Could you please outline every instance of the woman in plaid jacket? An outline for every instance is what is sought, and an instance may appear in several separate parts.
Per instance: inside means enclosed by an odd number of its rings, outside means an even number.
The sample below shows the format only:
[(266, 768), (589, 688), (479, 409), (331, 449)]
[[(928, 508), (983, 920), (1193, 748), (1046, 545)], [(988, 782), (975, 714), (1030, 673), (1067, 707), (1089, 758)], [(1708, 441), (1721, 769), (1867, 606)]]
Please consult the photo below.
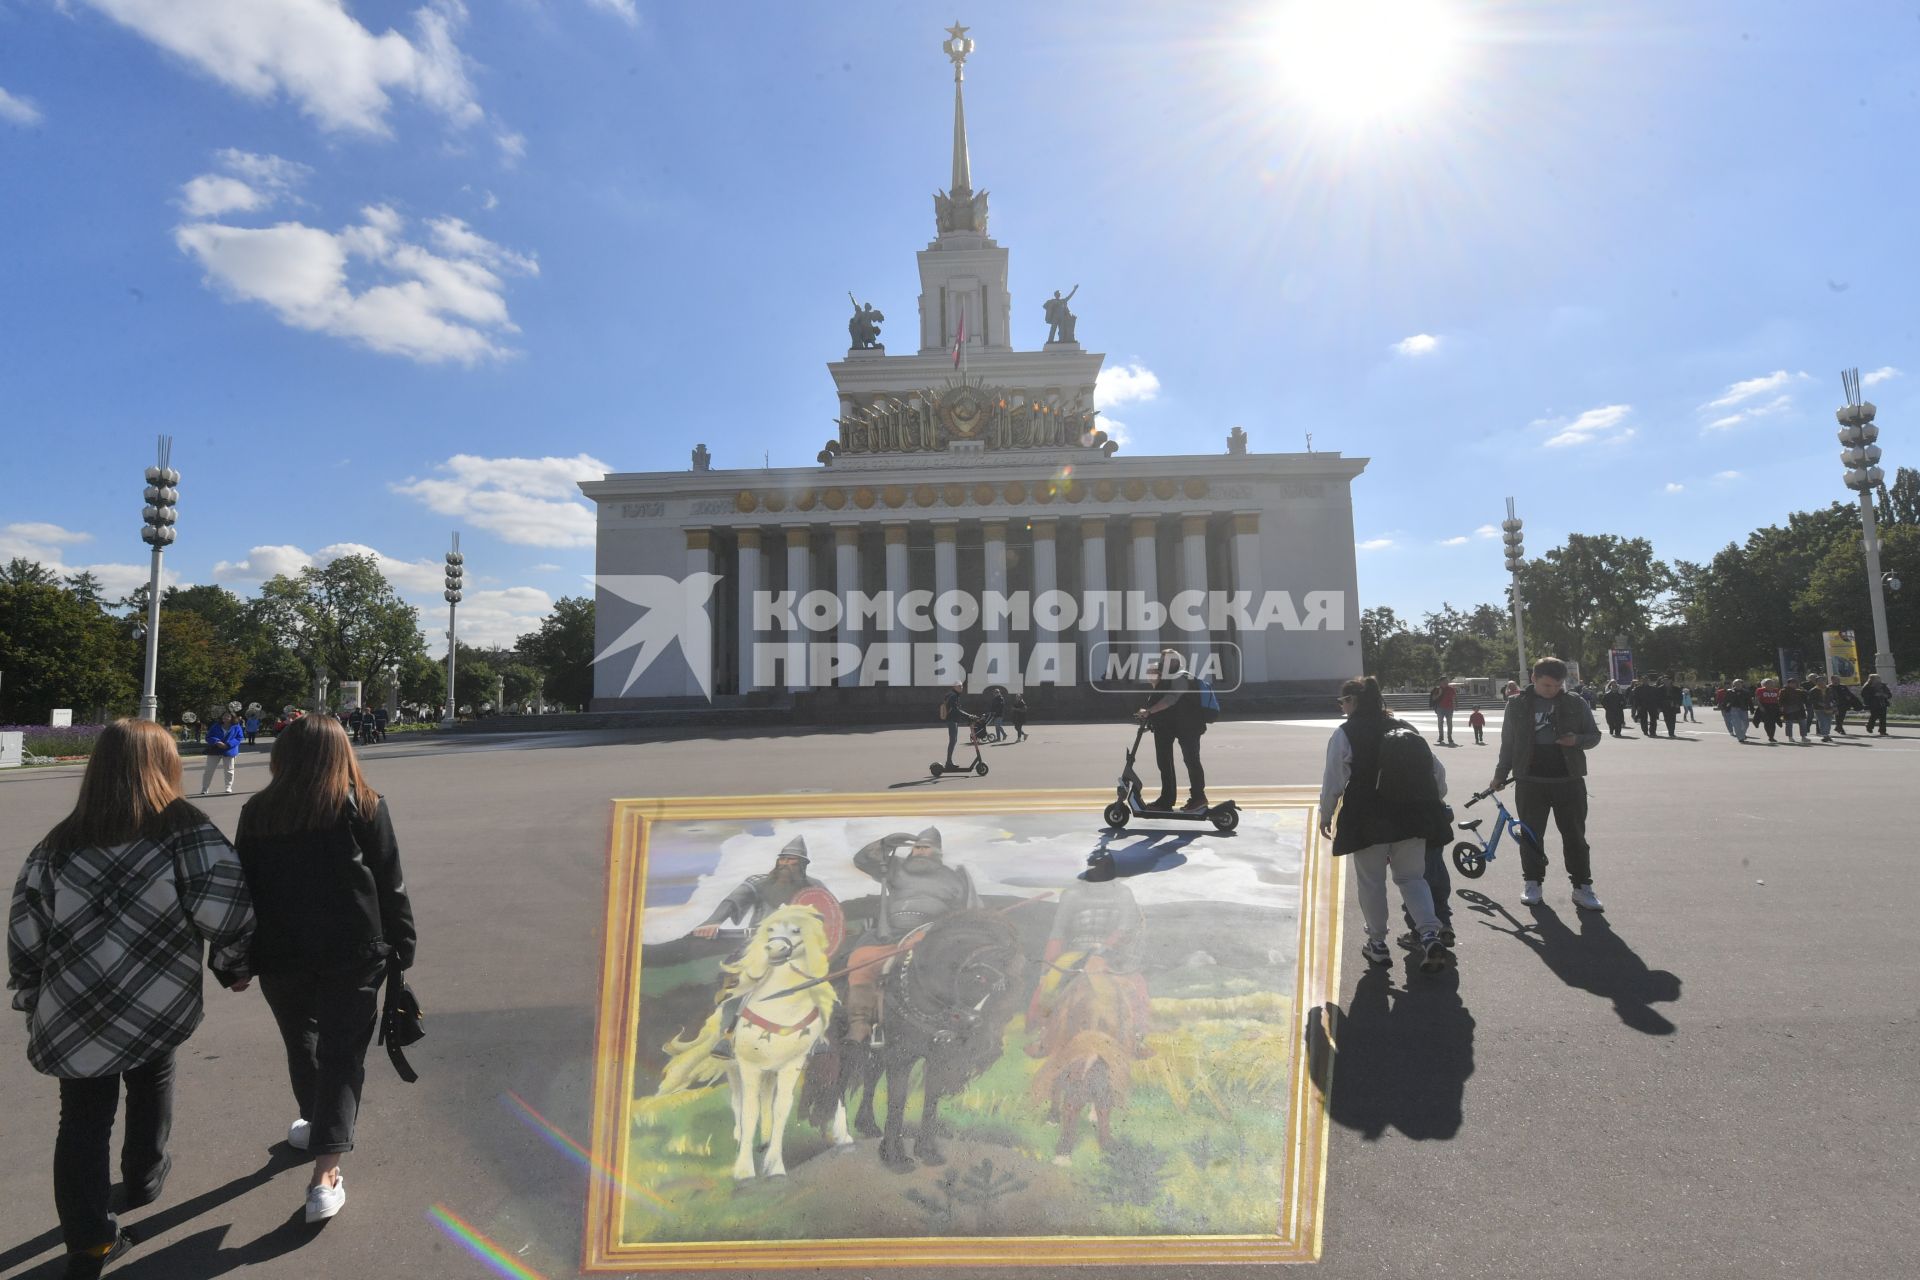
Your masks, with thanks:
[(176, 1052), (201, 1021), (201, 955), (224, 986), (239, 992), (249, 985), (247, 957), (255, 921), (241, 866), (223, 835), (181, 795), (182, 765), (171, 734), (153, 722), (122, 719), (103, 730), (89, 760), (74, 810), (30, 852), (13, 891), (8, 928), (8, 968), (14, 1008), (28, 1015), (28, 1058), (35, 1069), (60, 1080), (60, 1117), (54, 1152), (55, 1202), (67, 1251), (67, 1278), (92, 1278), (133, 1244), (110, 1209), (110, 1141), (123, 1080), (128, 1110), (120, 1161), (129, 1209), (157, 1200), (172, 1164), (168, 1151)]

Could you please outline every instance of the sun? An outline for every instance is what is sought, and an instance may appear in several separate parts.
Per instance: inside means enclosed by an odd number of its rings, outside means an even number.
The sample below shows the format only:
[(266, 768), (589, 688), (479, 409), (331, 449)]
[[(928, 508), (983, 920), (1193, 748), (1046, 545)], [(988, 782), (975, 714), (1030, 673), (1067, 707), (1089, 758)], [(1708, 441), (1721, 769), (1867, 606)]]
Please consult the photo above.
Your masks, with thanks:
[(1405, 115), (1430, 104), (1446, 85), (1458, 63), (1466, 34), (1461, 19), (1447, 0), (1293, 0), (1275, 13), (1267, 30), (1283, 93), (1313, 111), (1354, 123)]

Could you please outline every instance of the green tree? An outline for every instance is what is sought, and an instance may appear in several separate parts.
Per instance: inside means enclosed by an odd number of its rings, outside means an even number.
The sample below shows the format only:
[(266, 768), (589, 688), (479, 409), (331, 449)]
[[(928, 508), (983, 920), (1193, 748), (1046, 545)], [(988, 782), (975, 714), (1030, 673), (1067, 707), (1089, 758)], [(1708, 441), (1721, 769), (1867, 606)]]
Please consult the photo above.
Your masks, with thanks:
[(1885, 487), (1876, 506), (1876, 517), (1883, 525), (1920, 526), (1920, 470), (1901, 466), (1896, 472), (1893, 481)]
[[(1873, 671), (1876, 660), (1869, 591), (1863, 553), (1858, 536), (1837, 538), (1809, 575), (1799, 603), (1808, 616), (1821, 620), (1817, 630), (1854, 630), (1863, 671)], [(1882, 529), (1881, 562), (1883, 572), (1890, 572), (1902, 581), (1901, 591), (1885, 591), (1890, 643), (1905, 673), (1920, 669), (1920, 525), (1895, 525)], [(1821, 650), (1817, 633), (1806, 648), (1810, 659), (1817, 663)]]
[(1571, 533), (1565, 543), (1524, 564), (1518, 576), (1530, 657), (1549, 653), (1581, 662), (1583, 670), (1600, 671), (1606, 649), (1617, 634), (1636, 640), (1650, 629), (1661, 596), (1673, 587), (1673, 572), (1655, 557), (1648, 539)]
[(1513, 667), (1517, 657), (1507, 644), (1468, 632), (1454, 636), (1441, 651), (1446, 673), (1453, 676), (1501, 676)]
[(38, 562), (15, 556), (0, 570), (0, 585), (33, 585), (56, 587), (61, 585), (59, 575)]
[(105, 606), (100, 579), (90, 571), (84, 571), (68, 575), (64, 580), (64, 586), (75, 598), (86, 604), (103, 609)]
[(137, 652), (128, 635), (115, 621), (61, 587), (26, 574), (15, 582), (11, 567), (0, 584), (0, 722), (45, 723), (54, 707), (74, 708), (77, 718), (99, 719), (132, 711), (138, 695)]
[(590, 597), (562, 597), (536, 631), (521, 636), (514, 646), (519, 655), (542, 674), (544, 696), (548, 702), (585, 709), (593, 697), (594, 603)]
[(423, 651), (410, 656), (401, 663), (400, 689), (402, 702), (408, 705), (435, 708), (444, 706), (446, 701), (446, 671), (444, 659), (434, 659)]
[(1406, 631), (1406, 627), (1390, 607), (1381, 606), (1363, 611), (1360, 621), (1362, 661), (1365, 673), (1380, 676), (1379, 666), (1384, 643), (1388, 638)]
[(1383, 641), (1374, 668), (1368, 673), (1376, 676), (1383, 688), (1396, 688), (1404, 685), (1429, 686), (1437, 683), (1442, 673), (1440, 655), (1432, 643), (1416, 632), (1402, 631), (1389, 636)]
[(238, 647), (227, 643), (204, 617), (186, 610), (170, 611), (162, 607), (156, 690), (162, 715), (176, 720), (181, 712), (190, 710), (202, 715), (223, 706), (240, 692), (247, 670), (247, 660)]
[(278, 575), (263, 584), (256, 614), (277, 643), (297, 656), (312, 677), (324, 673), (334, 682), (359, 679), (371, 688), (388, 667), (424, 651), (417, 610), (400, 599), (380, 571), (374, 556), (345, 556), (324, 565), (303, 568), (297, 576)]

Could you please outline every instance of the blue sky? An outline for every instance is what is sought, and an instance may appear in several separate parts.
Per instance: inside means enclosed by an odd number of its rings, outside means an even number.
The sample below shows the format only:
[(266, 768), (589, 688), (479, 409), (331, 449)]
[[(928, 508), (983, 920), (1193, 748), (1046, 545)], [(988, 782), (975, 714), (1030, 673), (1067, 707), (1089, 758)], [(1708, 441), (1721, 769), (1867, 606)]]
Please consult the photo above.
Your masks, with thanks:
[[(262, 574), (354, 546), (376, 549), (409, 599), (438, 604), (438, 556), (460, 528), (474, 584), (463, 635), (505, 643), (592, 571), (591, 520), (569, 482), (594, 470), (679, 469), (698, 440), (725, 466), (809, 464), (835, 407), (823, 364), (844, 351), (847, 290), (909, 318), (949, 141), (948, 6), (672, 5), (608, 1), (0, 0), (0, 444), (0, 552), (100, 570), (118, 588), (144, 576), (136, 506), (155, 433), (171, 432), (184, 481), (175, 575), (250, 590)], [(978, 43), (966, 81), (975, 185), (993, 192), (993, 235), (1011, 250), (1017, 342), (1040, 344), (1044, 293), (1078, 283), (1079, 338), (1124, 373), (1104, 389), (1134, 453), (1213, 452), (1241, 425), (1259, 450), (1330, 449), (1374, 459), (1354, 489), (1362, 601), (1409, 611), (1498, 599), (1504, 577), (1488, 527), (1516, 495), (1536, 554), (1573, 531), (1648, 535), (1662, 556), (1698, 558), (1789, 511), (1844, 497), (1831, 418), (1843, 365), (1868, 370), (1890, 468), (1902, 462), (1916, 400), (1912, 139), (1920, 133), (1920, 18), (1910, 5), (1439, 3), (1452, 15), (1452, 55), (1424, 92), (1361, 120), (1314, 99), (1280, 4), (973, 4), (960, 12)], [(1367, 55), (1365, 30), (1313, 60)]]

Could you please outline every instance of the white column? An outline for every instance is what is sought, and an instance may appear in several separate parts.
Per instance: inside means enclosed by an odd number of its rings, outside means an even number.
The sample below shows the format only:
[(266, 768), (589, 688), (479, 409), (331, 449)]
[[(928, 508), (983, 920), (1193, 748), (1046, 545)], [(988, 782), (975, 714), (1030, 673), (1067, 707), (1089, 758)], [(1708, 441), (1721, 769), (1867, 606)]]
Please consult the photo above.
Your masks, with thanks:
[[(1128, 584), (1130, 593), (1138, 593), (1139, 598), (1149, 603), (1159, 598), (1157, 579), (1157, 539), (1158, 517), (1151, 515), (1135, 515), (1130, 520), (1132, 581)], [(1157, 629), (1142, 629), (1132, 637), (1142, 646), (1141, 661), (1145, 663), (1148, 653), (1157, 649), (1160, 637)]]
[[(957, 520), (935, 521), (933, 528), (935, 540), (935, 577), (934, 596), (936, 608), (940, 599), (957, 589)], [(952, 628), (944, 624), (938, 624), (935, 630), (940, 643), (955, 642), (959, 636)]]
[[(1238, 512), (1233, 515), (1233, 562), (1234, 590), (1252, 592), (1252, 609), (1257, 613), (1264, 589), (1260, 559), (1259, 512)], [(1258, 684), (1268, 680), (1266, 632), (1236, 632), (1234, 637), (1241, 646), (1241, 678), (1243, 684)]]
[[(1205, 593), (1208, 589), (1206, 544), (1208, 517), (1205, 513), (1188, 513), (1181, 516), (1183, 554), (1181, 591)], [(1200, 631), (1189, 632), (1170, 622), (1169, 633), (1187, 654), (1196, 673), (1203, 672), (1210, 648), (1210, 636), (1203, 611)]]
[[(858, 646), (861, 640), (859, 629), (853, 620), (852, 594), (861, 588), (858, 525), (841, 524), (834, 526), (835, 544), (835, 588), (841, 605), (842, 621), (838, 633), (838, 642)], [(858, 670), (841, 675), (840, 681), (843, 686), (858, 685)]]
[[(1094, 600), (1107, 590), (1106, 516), (1085, 516), (1081, 522), (1082, 608), (1090, 608)], [(1082, 653), (1089, 680), (1097, 678), (1104, 672), (1108, 647), (1102, 643), (1109, 640), (1110, 636), (1103, 619), (1102, 624), (1082, 630)]]
[[(997, 593), (1004, 597), (1008, 592), (1006, 525), (1004, 521), (987, 521), (982, 524), (984, 555), (984, 588), (986, 593)], [(1009, 625), (1003, 616), (995, 619), (995, 625), (987, 630), (986, 637), (989, 643), (1004, 644), (1009, 641)]]
[(743, 526), (737, 531), (738, 551), (738, 688), (741, 693), (754, 692), (758, 687), (754, 682), (753, 657), (757, 638), (754, 626), (754, 598), (761, 588), (762, 572), (761, 529)]
[(908, 539), (909, 527), (906, 523), (888, 523), (884, 526), (886, 589), (892, 598), (892, 613), (887, 632), (889, 642), (896, 645), (909, 644), (917, 638), (906, 627), (902, 617), (901, 602), (911, 588)]
[[(1057, 549), (1056, 544), (1057, 522), (1051, 518), (1035, 518), (1031, 523), (1033, 542), (1030, 607), (1034, 620), (1031, 625), (1032, 641), (1036, 644), (1058, 643), (1061, 639), (1058, 633), (1045, 630), (1038, 621), (1040, 601), (1044, 595), (1057, 589)], [(1022, 653), (1021, 658), (1023, 670), (1029, 655)]]
[(794, 594), (797, 630), (786, 635), (794, 661), (790, 661), (787, 676), (787, 689), (794, 691), (810, 688), (807, 668), (807, 644), (816, 637), (802, 625), (798, 625), (799, 602), (810, 590), (811, 553), (810, 546), (810, 526), (804, 523), (784, 526), (786, 546), (786, 588)]
[[(713, 554), (711, 546), (711, 531), (706, 528), (685, 529), (686, 547), (686, 573), (690, 575), (713, 571)], [(701, 688), (693, 664), (700, 659), (699, 655), (685, 654), (686, 670), (683, 693), (689, 696), (706, 697), (706, 691)], [(709, 652), (704, 656), (709, 669), (710, 680), (715, 638), (709, 628)], [(705, 608), (711, 621), (713, 602), (710, 596)]]

